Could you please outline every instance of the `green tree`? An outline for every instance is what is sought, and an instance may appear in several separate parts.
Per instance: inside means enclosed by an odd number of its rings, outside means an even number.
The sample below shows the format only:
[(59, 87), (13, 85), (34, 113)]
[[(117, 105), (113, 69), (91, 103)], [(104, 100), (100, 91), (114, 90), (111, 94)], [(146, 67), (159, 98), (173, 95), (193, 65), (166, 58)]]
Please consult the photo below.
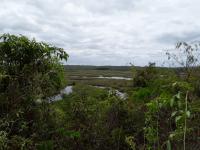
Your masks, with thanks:
[[(20, 148), (22, 149), (26, 147), (27, 143), (29, 143), (29, 145), (33, 145), (32, 140), (37, 139), (37, 137), (46, 136), (45, 130), (43, 130), (48, 125), (44, 122), (48, 122), (48, 116), (49, 112), (48, 103), (48, 97), (56, 92), (63, 86), (64, 76), (64, 71), (61, 62), (62, 60), (66, 61), (68, 57), (67, 53), (62, 49), (43, 42), (38, 42), (34, 39), (31, 40), (26, 37), (21, 35), (19, 36), (7, 34), (0, 35), (0, 119), (0, 131), (4, 131), (9, 139), (10, 147), (15, 149)], [(38, 132), (42, 130), (42, 133)]]
[(140, 69), (136, 70), (133, 68), (132, 69), (134, 75), (133, 78), (133, 86), (136, 87), (147, 87), (150, 82), (153, 81), (154, 78), (156, 78), (156, 72), (157, 74), (156, 67), (155, 68), (156, 64), (154, 63), (149, 62), (149, 65), (147, 66), (143, 69), (139, 68)]

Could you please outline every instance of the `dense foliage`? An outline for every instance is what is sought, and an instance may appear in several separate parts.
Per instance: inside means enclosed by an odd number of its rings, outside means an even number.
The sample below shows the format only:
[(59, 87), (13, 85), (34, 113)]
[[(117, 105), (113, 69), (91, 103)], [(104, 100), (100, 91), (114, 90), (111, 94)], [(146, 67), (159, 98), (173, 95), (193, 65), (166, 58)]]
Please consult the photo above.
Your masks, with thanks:
[[(197, 62), (196, 57), (190, 57), (194, 54), (190, 52), (191, 48), (189, 44), (179, 44), (177, 48), (185, 46), (184, 52), (187, 66), (183, 68), (157, 68), (154, 62), (143, 68), (132, 67), (133, 80), (127, 81), (108, 80), (88, 80), (84, 82), (77, 78), (71, 94), (67, 95), (62, 95), (62, 99), (58, 101), (50, 101), (49, 97), (59, 92), (66, 84), (66, 75), (61, 62), (67, 60), (68, 56), (63, 49), (58, 48), (42, 42), (31, 40), (24, 36), (18, 36), (5, 34), (0, 37), (0, 149), (5, 149), (16, 150), (20, 149), (41, 150), (69, 150), (111, 150), (109, 149), (124, 150), (130, 149), (147, 150), (178, 149), (191, 150), (200, 149), (200, 120), (199, 116), (200, 112), (200, 90), (199, 67), (192, 64)], [(121, 89), (128, 94), (128, 98), (124, 100), (117, 96), (116, 90), (108, 90), (104, 88), (95, 87), (94, 85), (98, 84), (103, 81), (103, 85)], [(113, 73), (108, 67), (102, 68), (93, 70), (92, 75), (100, 71), (109, 76)], [(129, 76), (129, 72), (125, 72), (120, 66), (115, 73)], [(75, 71), (71, 68), (73, 74), (81, 76), (82, 71)], [(168, 53), (168, 55), (177, 60), (176, 55)], [(87, 67), (86, 74), (89, 70)]]
[(49, 131), (52, 125), (49, 123), (50, 119), (49, 114), (48, 101), (47, 97), (55, 93), (65, 85), (63, 79), (64, 73), (62, 67), (59, 62), (61, 59), (67, 60), (68, 55), (61, 49), (42, 42), (36, 42), (34, 39), (30, 40), (24, 36), (18, 36), (5, 34), (0, 37), (0, 142), (0, 149), (34, 149), (40, 140), (45, 140), (49, 135)]
[[(129, 126), (134, 122), (133, 111), (129, 109), (128, 103), (123, 100), (118, 98), (114, 93), (110, 94), (104, 89), (92, 88), (94, 87), (77, 85), (74, 88), (73, 94), (66, 96), (63, 100), (58, 102), (54, 104), (54, 106), (60, 114), (56, 117), (63, 125), (67, 130), (71, 129), (71, 131), (79, 131), (80, 136), (73, 139), (67, 138), (66, 139), (67, 142), (63, 146), (69, 149), (86, 149), (90, 150), (97, 149), (128, 149), (128, 145), (126, 144), (125, 139), (126, 135), (130, 135), (133, 131), (133, 127)], [(58, 144), (62, 146), (62, 143)], [(62, 118), (59, 117), (62, 116)]]

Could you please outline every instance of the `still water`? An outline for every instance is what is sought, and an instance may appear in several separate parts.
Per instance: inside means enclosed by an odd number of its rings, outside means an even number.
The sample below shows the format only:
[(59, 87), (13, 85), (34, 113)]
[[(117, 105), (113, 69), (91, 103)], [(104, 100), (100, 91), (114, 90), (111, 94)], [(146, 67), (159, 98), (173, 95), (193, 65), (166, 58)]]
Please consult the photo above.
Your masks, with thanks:
[[(61, 100), (63, 95), (65, 94), (68, 95), (73, 92), (73, 86), (67, 86), (62, 90), (61, 90), (59, 94), (56, 95), (49, 98), (49, 101), (56, 101)], [(115, 92), (115, 93), (118, 97), (122, 99), (126, 99), (127, 98), (127, 94), (125, 93), (120, 92), (119, 90), (113, 89), (109, 87), (98, 86), (94, 86), (94, 87), (99, 88), (108, 89), (110, 93), (111, 92)]]

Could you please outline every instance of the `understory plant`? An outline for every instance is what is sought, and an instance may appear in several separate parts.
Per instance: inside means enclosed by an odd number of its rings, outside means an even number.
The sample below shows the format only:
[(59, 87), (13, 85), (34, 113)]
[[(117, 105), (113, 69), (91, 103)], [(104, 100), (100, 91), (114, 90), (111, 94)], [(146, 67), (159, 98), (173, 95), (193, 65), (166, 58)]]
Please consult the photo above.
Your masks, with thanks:
[[(146, 148), (149, 149), (164, 149), (162, 148), (172, 149), (177, 148), (177, 145), (180, 145), (181, 140), (182, 142), (183, 148), (184, 150), (186, 146), (187, 134), (191, 129), (187, 127), (187, 120), (190, 118), (191, 114), (190, 108), (188, 103), (189, 95), (189, 90), (181, 92), (180, 91), (171, 98), (170, 97), (165, 95), (165, 96), (162, 95), (146, 104), (147, 110), (145, 114), (145, 125), (144, 130), (145, 134), (144, 134), (146, 141)], [(189, 87), (188, 85), (188, 89), (190, 89)]]

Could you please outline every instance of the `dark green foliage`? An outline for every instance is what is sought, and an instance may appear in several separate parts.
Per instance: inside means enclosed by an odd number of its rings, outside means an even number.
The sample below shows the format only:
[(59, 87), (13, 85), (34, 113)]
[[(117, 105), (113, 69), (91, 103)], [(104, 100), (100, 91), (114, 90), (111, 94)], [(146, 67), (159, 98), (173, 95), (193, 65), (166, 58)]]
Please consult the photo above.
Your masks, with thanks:
[(197, 80), (195, 83), (194, 87), (194, 91), (199, 98), (200, 96), (200, 80)]
[[(133, 116), (133, 110), (129, 109), (127, 102), (118, 98), (114, 95), (110, 95), (106, 89), (100, 89), (88, 86), (76, 85), (73, 90), (75, 91), (70, 95), (66, 96), (64, 100), (54, 103), (55, 107), (64, 114), (62, 119), (61, 119), (67, 130), (80, 131), (80, 138), (69, 139), (67, 140), (69, 144), (68, 147), (70, 149), (86, 149), (90, 150), (101, 149), (128, 149), (128, 146), (125, 141), (126, 136), (127, 136), (134, 131), (132, 124), (130, 127), (130, 124), (134, 123), (135, 118)], [(57, 118), (59, 119), (60, 114)]]
[(53, 126), (53, 122), (50, 116), (48, 105), (48, 101), (47, 97), (55, 93), (64, 86), (64, 71), (62, 67), (59, 62), (61, 59), (67, 60), (68, 55), (61, 49), (42, 42), (36, 42), (34, 39), (30, 40), (24, 36), (18, 36), (6, 34), (0, 36), (0, 107), (0, 131), (5, 134), (1, 135), (7, 139), (7, 143), (2, 144), (9, 149), (34, 149), (38, 140), (45, 140), (51, 136), (49, 132)]
[[(68, 55), (61, 49), (42, 42), (38, 42), (31, 40), (24, 36), (18, 36), (5, 34), (0, 37), (0, 149), (16, 150), (20, 149), (35, 150), (66, 150), (122, 150), (133, 149), (145, 150), (178, 149), (191, 150), (199, 148), (200, 128), (200, 101), (199, 67), (189, 68), (195, 61), (196, 57), (192, 57), (193, 48), (184, 43), (179, 44), (177, 48), (183, 46), (184, 54), (188, 55), (187, 59), (187, 71), (193, 70), (186, 79), (181, 77), (184, 68), (161, 68), (155, 67), (155, 63), (149, 63), (149, 66), (143, 68), (133, 67), (133, 80), (95, 79), (93, 77), (101, 75), (108, 76), (118, 76), (131, 77), (130, 68), (121, 66), (115, 67), (108, 66), (102, 67), (82, 66), (66, 66), (69, 77), (69, 84), (73, 83), (73, 92), (68, 95), (63, 95), (62, 100), (53, 102), (49, 102), (49, 97), (57, 93), (66, 85), (65, 78), (67, 78), (61, 63), (62, 60), (67, 60)], [(98, 88), (91, 85), (98, 85), (115, 88), (128, 93), (128, 98), (125, 100), (119, 98), (114, 90), (112, 91), (108, 88)]]
[(157, 73), (156, 75), (155, 63), (149, 63), (149, 66), (144, 69), (138, 70), (135, 72), (135, 74), (133, 78), (133, 86), (136, 87), (144, 87), (148, 86), (148, 83), (149, 85), (151, 81), (155, 79), (153, 78), (156, 78)]
[(53, 145), (54, 145), (52, 141), (51, 140), (49, 141), (43, 141), (39, 143), (41, 144), (38, 144), (36, 148), (39, 150), (53, 150)]
[(142, 88), (138, 89), (138, 91), (135, 91), (132, 96), (135, 100), (135, 101), (140, 102), (146, 102), (150, 99), (152, 92), (149, 88)]
[[(190, 80), (185, 80), (185, 78), (180, 78), (179, 74), (178, 72), (178, 76), (175, 74), (176, 68), (173, 70), (166, 69), (166, 71), (161, 70), (158, 68), (147, 67), (147, 68), (139, 70), (133, 70), (134, 74), (133, 83), (134, 83), (133, 90), (131, 98), (134, 103), (135, 107), (140, 108), (144, 108), (143, 110), (145, 114), (144, 119), (145, 124), (140, 124), (143, 125), (144, 132), (142, 134), (145, 140), (140, 140), (140, 145), (144, 145), (142, 147), (138, 147), (135, 143), (138, 137), (134, 135), (135, 131), (132, 135), (134, 140), (131, 144), (129, 141), (129, 145), (135, 145), (136, 148), (145, 149), (193, 149), (195, 144), (200, 145), (196, 137), (200, 130), (196, 123), (199, 122), (200, 123), (199, 117), (199, 112), (197, 108), (199, 104), (198, 89), (198, 67), (193, 73), (191, 77), (190, 75)], [(191, 108), (195, 107), (196, 106), (193, 112)], [(180, 71), (179, 67), (177, 71)], [(139, 120), (137, 122), (139, 125)]]

